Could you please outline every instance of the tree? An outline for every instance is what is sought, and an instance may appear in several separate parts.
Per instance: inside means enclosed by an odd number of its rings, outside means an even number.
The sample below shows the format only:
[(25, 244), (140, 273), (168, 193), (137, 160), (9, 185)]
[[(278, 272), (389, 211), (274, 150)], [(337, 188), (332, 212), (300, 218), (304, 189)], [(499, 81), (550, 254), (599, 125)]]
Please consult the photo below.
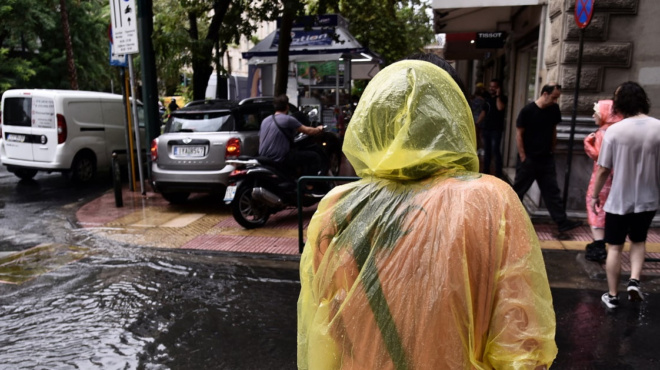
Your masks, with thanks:
[[(71, 88), (71, 83), (61, 76), (70, 76), (67, 60), (67, 48), (63, 30), (62, 15), (59, 11), (62, 0), (3, 0), (0, 10), (0, 92), (10, 88)], [(70, 32), (71, 50), (85, 50), (77, 55), (75, 66), (79, 88), (87, 90), (106, 91), (110, 90), (110, 80), (114, 78), (112, 69), (109, 65), (107, 28), (109, 23), (109, 3), (105, 0), (66, 0), (65, 4)]]
[(74, 53), (71, 39), (70, 30), (70, 25), (68, 17), (68, 12), (66, 6), (66, 0), (59, 0), (59, 10), (61, 17), (61, 23), (63, 34), (63, 38), (65, 45), (67, 64), (68, 74), (72, 90), (78, 90), (78, 81), (74, 57)]
[(45, 7), (37, 0), (6, 0), (0, 8), (0, 93), (12, 87), (22, 86), (36, 73), (30, 57), (30, 51), (37, 47), (36, 38), (36, 31), (39, 25), (46, 25), (53, 22), (46, 12), (42, 13), (38, 11)]
[(296, 17), (303, 14), (304, 9), (304, 5), (301, 1), (295, 0), (282, 0), (283, 6), (279, 32), (278, 55), (276, 70), (276, 77), (274, 91), (275, 96), (285, 94), (287, 90), (288, 80), (289, 56), (289, 51), (292, 40), (291, 33), (292, 27)]
[(321, 14), (334, 12), (341, 13), (350, 23), (349, 30), (362, 45), (382, 56), (388, 64), (395, 62), (412, 53), (417, 52), (433, 41), (434, 37), (430, 18), (426, 11), (429, 7), (428, 3), (420, 0), (317, 0), (312, 7), (313, 11), (317, 11)]
[[(271, 2), (267, 1), (255, 4), (248, 0), (157, 0), (154, 5), (160, 9), (165, 9), (170, 13), (161, 15), (155, 11), (156, 17), (154, 24), (154, 49), (158, 52), (169, 48), (167, 55), (178, 55), (174, 61), (170, 58), (157, 60), (160, 69), (180, 70), (184, 65), (191, 65), (193, 72), (192, 84), (193, 90), (193, 99), (204, 99), (209, 78), (212, 72), (213, 54), (214, 46), (218, 44), (218, 48), (222, 53), (226, 48), (227, 44), (239, 42), (241, 36), (251, 36), (256, 29), (255, 21), (268, 20), (272, 18), (273, 10), (277, 7)], [(181, 37), (180, 31), (175, 31), (177, 48), (172, 48), (168, 42), (169, 30), (180, 29), (182, 24), (186, 35), (185, 39)], [(175, 65), (167, 66), (168, 62)]]

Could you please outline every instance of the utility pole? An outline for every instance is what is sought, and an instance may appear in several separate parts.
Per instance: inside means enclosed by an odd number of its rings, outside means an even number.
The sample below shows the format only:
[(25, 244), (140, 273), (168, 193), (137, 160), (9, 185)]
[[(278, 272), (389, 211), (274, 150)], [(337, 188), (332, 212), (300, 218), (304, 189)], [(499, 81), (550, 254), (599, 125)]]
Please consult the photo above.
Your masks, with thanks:
[[(138, 27), (140, 50), (142, 82), (142, 101), (144, 105), (144, 109), (146, 125), (146, 138), (147, 148), (149, 148), (151, 141), (160, 135), (160, 129), (161, 123), (158, 108), (158, 95), (156, 69), (155, 59), (152, 42), (153, 24), (153, 0), (138, 0)], [(147, 177), (151, 178), (151, 166), (147, 165)], [(150, 154), (147, 157), (147, 163), (150, 163)]]

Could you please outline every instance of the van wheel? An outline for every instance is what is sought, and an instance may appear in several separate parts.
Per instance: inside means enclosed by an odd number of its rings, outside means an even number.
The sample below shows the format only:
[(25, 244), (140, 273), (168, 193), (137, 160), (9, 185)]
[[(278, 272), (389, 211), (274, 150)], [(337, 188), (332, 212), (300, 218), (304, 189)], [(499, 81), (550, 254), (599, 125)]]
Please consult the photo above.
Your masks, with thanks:
[(191, 193), (185, 192), (170, 192), (168, 193), (162, 193), (163, 198), (172, 204), (180, 204), (186, 201)]
[(28, 180), (33, 179), (36, 175), (38, 171), (37, 170), (27, 169), (16, 169), (12, 171), (16, 176), (23, 180)]
[(74, 183), (81, 184), (86, 183), (90, 181), (95, 177), (96, 173), (96, 162), (93, 156), (86, 153), (82, 153), (77, 155), (74, 159), (71, 170), (71, 179)]

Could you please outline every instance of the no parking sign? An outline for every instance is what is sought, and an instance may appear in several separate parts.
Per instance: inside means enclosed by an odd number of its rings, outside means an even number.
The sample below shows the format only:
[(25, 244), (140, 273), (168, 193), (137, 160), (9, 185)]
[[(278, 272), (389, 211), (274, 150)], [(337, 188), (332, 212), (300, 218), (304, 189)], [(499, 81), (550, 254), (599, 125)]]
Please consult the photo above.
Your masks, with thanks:
[(576, 0), (575, 7), (575, 11), (574, 15), (576, 24), (579, 28), (583, 29), (587, 27), (592, 19), (594, 4), (594, 0)]

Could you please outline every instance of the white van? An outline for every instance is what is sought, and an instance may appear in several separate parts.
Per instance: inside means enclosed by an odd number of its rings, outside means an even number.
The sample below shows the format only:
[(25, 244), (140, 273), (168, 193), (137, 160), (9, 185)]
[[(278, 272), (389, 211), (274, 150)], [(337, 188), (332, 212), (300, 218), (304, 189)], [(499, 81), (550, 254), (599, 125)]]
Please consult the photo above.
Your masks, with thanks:
[[(124, 109), (121, 95), (106, 93), (83, 91), (26, 89), (7, 90), (3, 95), (0, 110), (0, 160), (6, 169), (22, 179), (32, 179), (38, 171), (57, 172), (69, 174), (74, 182), (83, 183), (93, 179), (99, 168), (110, 168), (112, 151), (126, 149)], [(140, 117), (140, 127), (144, 127), (143, 121)]]

